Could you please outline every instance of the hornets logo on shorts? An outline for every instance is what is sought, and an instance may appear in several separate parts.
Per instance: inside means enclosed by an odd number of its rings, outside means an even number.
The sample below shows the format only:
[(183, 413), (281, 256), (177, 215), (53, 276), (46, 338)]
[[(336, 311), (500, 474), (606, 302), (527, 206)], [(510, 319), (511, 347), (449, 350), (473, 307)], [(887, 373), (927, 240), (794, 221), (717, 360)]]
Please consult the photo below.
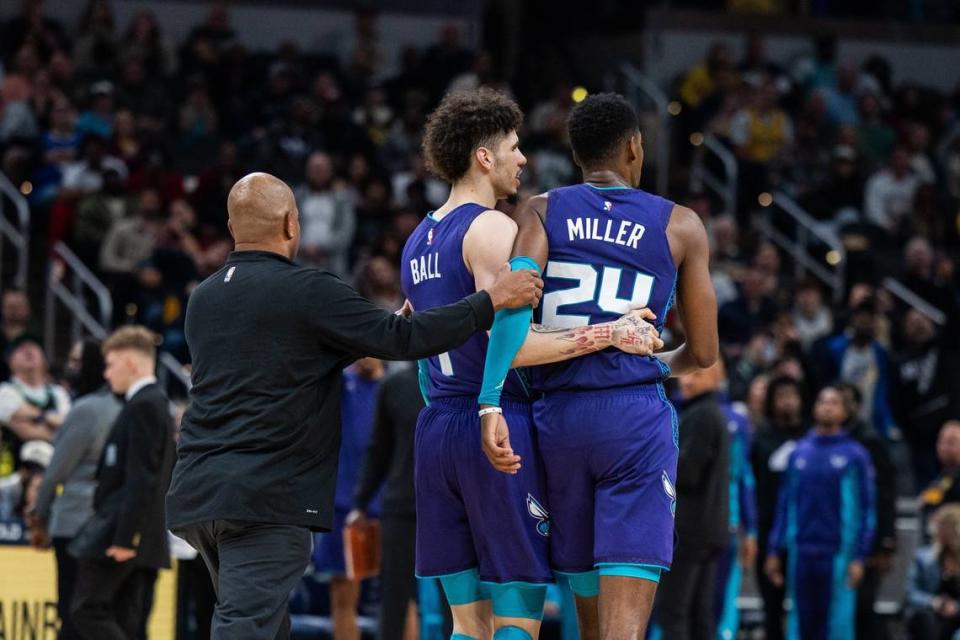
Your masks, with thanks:
[(676, 491), (665, 469), (662, 473), (662, 479), (663, 489), (671, 501), (671, 511), (675, 516), (676, 500)]
[(549, 520), (549, 515), (547, 511), (532, 495), (528, 493), (526, 502), (528, 513), (534, 518), (538, 520), (536, 528), (538, 533), (543, 536), (549, 536), (550, 527)]

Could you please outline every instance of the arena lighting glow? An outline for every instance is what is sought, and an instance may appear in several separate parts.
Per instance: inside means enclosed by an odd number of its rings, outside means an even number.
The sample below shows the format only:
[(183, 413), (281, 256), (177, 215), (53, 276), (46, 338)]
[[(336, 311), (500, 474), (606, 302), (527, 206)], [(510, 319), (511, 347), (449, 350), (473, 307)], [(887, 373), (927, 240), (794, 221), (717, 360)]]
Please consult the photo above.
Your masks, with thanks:
[(698, 146), (702, 145), (704, 141), (704, 137), (702, 133), (699, 132), (695, 132), (691, 134), (689, 139), (691, 144), (694, 146)]
[(826, 262), (832, 266), (838, 265), (841, 261), (841, 256), (839, 251), (835, 250), (830, 250), (826, 255)]
[(32, 193), (33, 187), (32, 183), (29, 181), (24, 181), (20, 187), (20, 191), (22, 195), (29, 195)]
[(767, 192), (763, 192), (758, 195), (758, 202), (761, 206), (765, 207), (769, 207), (773, 202), (773, 198), (771, 194)]
[(680, 114), (682, 110), (682, 106), (680, 102), (676, 101), (672, 101), (668, 104), (667, 109), (668, 113), (673, 116), (676, 116)]
[(580, 103), (588, 96), (588, 92), (586, 88), (581, 86), (578, 86), (573, 89), (572, 94), (572, 98), (575, 103)]

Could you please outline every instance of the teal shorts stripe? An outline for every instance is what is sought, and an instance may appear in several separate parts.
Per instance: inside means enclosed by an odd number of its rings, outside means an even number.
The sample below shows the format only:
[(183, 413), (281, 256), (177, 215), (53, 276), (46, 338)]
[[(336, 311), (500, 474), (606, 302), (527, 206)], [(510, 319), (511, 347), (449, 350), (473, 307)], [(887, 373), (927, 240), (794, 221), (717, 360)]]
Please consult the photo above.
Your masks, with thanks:
[(669, 569), (658, 565), (646, 564), (612, 563), (598, 563), (599, 576), (609, 576), (626, 577), (647, 580), (655, 583), (659, 583), (662, 571)]

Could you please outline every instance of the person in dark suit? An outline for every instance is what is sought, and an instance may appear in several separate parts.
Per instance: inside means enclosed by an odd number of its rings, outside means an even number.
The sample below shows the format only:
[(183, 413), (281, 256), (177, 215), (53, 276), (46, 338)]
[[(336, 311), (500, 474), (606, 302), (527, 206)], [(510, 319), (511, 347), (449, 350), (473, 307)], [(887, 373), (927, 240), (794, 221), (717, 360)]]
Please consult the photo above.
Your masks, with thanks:
[[(309, 563), (313, 531), (330, 531), (333, 525), (335, 484), (341, 438), (342, 369), (365, 354), (387, 360), (410, 360), (443, 353), (464, 343), (472, 334), (490, 328), (496, 310), (539, 303), (543, 282), (529, 270), (502, 271), (490, 287), (451, 304), (401, 317), (379, 308), (332, 274), (293, 263), (300, 240), (299, 216), (293, 193), (284, 183), (269, 174), (253, 173), (240, 180), (230, 192), (226, 205), (235, 247), (223, 268), (195, 288), (186, 309), (185, 333), (193, 364), (190, 403), (182, 420), (175, 467), (166, 505), (169, 528), (199, 551), (210, 571), (218, 598), (210, 634), (214, 640), (282, 640), (289, 637), (288, 597)], [(435, 269), (429, 277), (442, 277)]]
[(156, 362), (156, 336), (143, 327), (127, 326), (116, 331), (102, 344), (106, 363), (105, 376), (113, 392), (124, 397), (125, 403), (105, 443), (97, 471), (98, 486), (94, 498), (94, 515), (71, 543), (70, 551), (78, 560), (74, 600), (71, 613), (78, 634), (88, 640), (131, 640), (136, 637), (144, 615), (143, 594), (150, 587), (158, 569), (170, 567), (169, 551), (164, 510), (164, 497), (168, 487), (174, 458), (174, 432), (167, 398), (154, 377)]

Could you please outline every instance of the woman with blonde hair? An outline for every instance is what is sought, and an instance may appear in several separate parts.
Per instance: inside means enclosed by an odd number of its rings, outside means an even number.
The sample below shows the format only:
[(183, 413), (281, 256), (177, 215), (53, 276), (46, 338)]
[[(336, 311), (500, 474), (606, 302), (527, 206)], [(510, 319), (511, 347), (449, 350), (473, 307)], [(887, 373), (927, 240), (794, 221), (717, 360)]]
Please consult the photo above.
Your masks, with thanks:
[(921, 548), (916, 551), (909, 575), (909, 587), (907, 597), (908, 626), (911, 638), (929, 640), (952, 640), (960, 629), (960, 504), (947, 504), (935, 512), (931, 520), (933, 544)]

